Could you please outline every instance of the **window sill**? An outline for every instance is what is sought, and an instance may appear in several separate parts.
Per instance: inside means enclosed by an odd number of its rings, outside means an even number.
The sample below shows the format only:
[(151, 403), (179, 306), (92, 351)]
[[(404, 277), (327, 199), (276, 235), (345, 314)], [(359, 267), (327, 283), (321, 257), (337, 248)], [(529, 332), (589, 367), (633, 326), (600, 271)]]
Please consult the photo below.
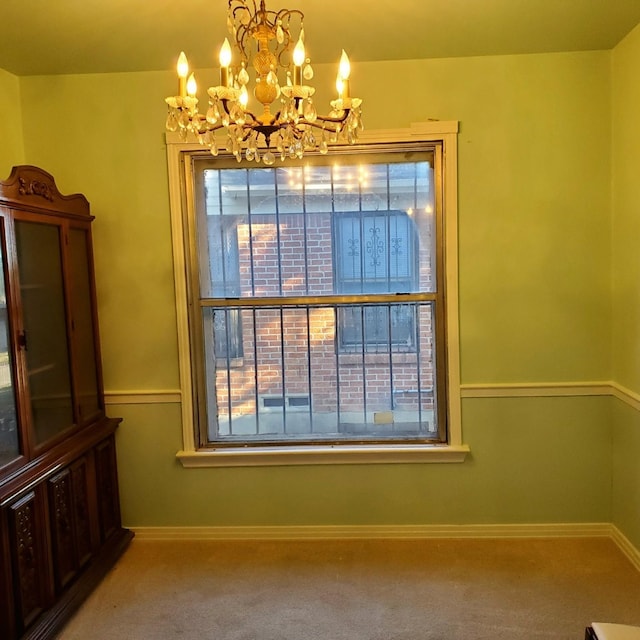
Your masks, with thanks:
[(185, 468), (258, 466), (285, 466), (335, 464), (459, 463), (464, 462), (469, 451), (468, 445), (408, 445), (384, 446), (380, 445), (338, 446), (319, 446), (298, 447), (272, 447), (203, 449), (195, 451), (180, 451), (175, 455)]

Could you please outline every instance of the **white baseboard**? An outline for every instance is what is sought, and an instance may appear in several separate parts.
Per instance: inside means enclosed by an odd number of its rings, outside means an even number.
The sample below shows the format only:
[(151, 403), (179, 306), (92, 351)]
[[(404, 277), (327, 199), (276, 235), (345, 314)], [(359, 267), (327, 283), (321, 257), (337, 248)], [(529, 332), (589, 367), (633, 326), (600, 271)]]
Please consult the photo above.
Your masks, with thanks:
[(554, 523), (550, 524), (503, 524), (469, 525), (382, 525), (360, 526), (231, 526), (209, 527), (136, 527), (131, 528), (140, 540), (318, 540), (341, 539), (412, 539), (445, 538), (508, 538), (585, 537), (611, 537), (611, 525), (607, 523)]
[(636, 549), (634, 546), (615, 525), (611, 525), (611, 538), (635, 567), (640, 572), (640, 550)]
[(137, 539), (162, 541), (181, 540), (315, 540), (348, 539), (410, 539), (463, 538), (472, 539), (505, 538), (543, 538), (598, 537), (610, 538), (640, 572), (640, 553), (615, 525), (608, 523), (549, 523), (545, 524), (487, 524), (465, 525), (382, 525), (360, 526), (241, 526), (197, 527), (132, 527)]

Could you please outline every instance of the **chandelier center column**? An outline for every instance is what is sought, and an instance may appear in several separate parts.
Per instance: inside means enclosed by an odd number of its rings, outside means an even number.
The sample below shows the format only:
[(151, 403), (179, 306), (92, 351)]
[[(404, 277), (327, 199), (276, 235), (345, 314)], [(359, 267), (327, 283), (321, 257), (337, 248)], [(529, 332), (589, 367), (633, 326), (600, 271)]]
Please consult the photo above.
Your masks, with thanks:
[(261, 22), (253, 35), (258, 44), (258, 51), (255, 56), (253, 61), (253, 65), (257, 73), (257, 81), (254, 90), (254, 95), (258, 101), (263, 107), (263, 114), (257, 118), (263, 125), (270, 125), (273, 121), (273, 117), (270, 110), (270, 105), (275, 101), (278, 96), (278, 90), (275, 84), (269, 82), (269, 73), (275, 69), (277, 64), (277, 60), (274, 54), (269, 50), (269, 40), (274, 38), (273, 32), (266, 23)]

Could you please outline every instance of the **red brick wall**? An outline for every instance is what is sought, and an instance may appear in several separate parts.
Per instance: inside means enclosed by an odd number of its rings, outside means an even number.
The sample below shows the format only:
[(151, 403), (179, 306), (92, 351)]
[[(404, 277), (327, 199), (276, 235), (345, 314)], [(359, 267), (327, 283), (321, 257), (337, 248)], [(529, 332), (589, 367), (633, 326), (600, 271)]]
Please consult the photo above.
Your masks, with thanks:
[[(392, 410), (389, 353), (366, 353), (363, 360), (362, 353), (343, 353), (336, 355), (334, 310), (330, 308), (310, 308), (308, 323), (305, 309), (260, 309), (256, 310), (256, 323), (254, 331), (252, 310), (242, 312), (244, 354), (240, 362), (234, 362), (229, 379), (227, 367), (219, 367), (216, 380), (219, 414), (228, 414), (228, 384), (233, 391), (233, 413), (255, 413), (255, 395), (309, 394), (308, 358), (311, 358), (311, 387), (314, 413), (337, 411), (337, 379), (340, 387), (340, 411), (361, 411), (365, 395), (368, 411)], [(325, 295), (334, 293), (331, 243), (332, 239), (331, 213), (279, 215), (279, 233), (272, 217), (253, 216), (250, 239), (248, 224), (238, 225), (239, 260), (242, 295), (269, 296)], [(394, 353), (392, 360), (394, 392), (412, 391), (395, 395), (395, 409), (416, 410), (418, 382), (416, 371), (416, 353)], [(420, 307), (420, 356), (422, 360), (420, 386), (424, 390), (433, 386), (431, 308)], [(433, 274), (427, 255), (430, 238), (422, 238), (419, 258), (421, 290), (430, 290)], [(430, 395), (422, 398), (423, 409), (432, 409)], [(256, 391), (255, 384), (256, 356), (258, 371)], [(251, 292), (251, 274), (255, 288)], [(282, 258), (278, 270), (278, 253)], [(285, 375), (283, 388), (283, 357)], [(305, 272), (305, 253), (308, 258)]]

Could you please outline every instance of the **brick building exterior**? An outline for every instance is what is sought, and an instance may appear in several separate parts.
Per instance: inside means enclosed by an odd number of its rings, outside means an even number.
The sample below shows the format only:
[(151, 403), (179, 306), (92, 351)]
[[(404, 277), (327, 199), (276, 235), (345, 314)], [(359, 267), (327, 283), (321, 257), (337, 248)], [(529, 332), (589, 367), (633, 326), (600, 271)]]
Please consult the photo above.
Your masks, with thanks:
[[(207, 325), (218, 334), (212, 342), (218, 349), (209, 366), (215, 366), (215, 409), (217, 416), (216, 435), (328, 434), (344, 432), (376, 437), (395, 430), (412, 434), (434, 431), (434, 366), (432, 306), (428, 303), (367, 305), (350, 308), (322, 303), (323, 296), (350, 295), (355, 283), (363, 294), (388, 289), (390, 294), (433, 290), (432, 225), (415, 222), (416, 210), (335, 211), (335, 207), (309, 213), (305, 210), (271, 213), (240, 213), (242, 203), (234, 202), (236, 214), (207, 215), (208, 234), (213, 245), (226, 248), (223, 266), (219, 258), (209, 260), (213, 281), (236, 282), (231, 297), (227, 285), (225, 298), (283, 299), (284, 306), (258, 306), (239, 309), (213, 308), (218, 320)], [(429, 218), (426, 207), (416, 215)], [(301, 303), (302, 298), (311, 295), (310, 305)]]

